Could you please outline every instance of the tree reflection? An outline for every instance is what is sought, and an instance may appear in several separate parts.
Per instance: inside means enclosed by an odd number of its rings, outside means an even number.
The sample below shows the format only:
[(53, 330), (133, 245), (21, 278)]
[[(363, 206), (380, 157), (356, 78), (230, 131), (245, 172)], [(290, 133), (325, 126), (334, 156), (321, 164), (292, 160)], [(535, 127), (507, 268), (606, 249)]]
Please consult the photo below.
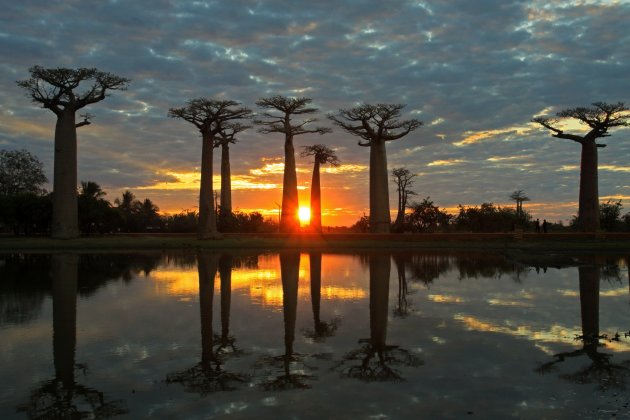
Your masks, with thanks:
[(310, 368), (304, 364), (304, 356), (294, 352), (295, 328), (296, 324), (298, 292), (300, 255), (299, 251), (285, 251), (280, 253), (280, 263), (283, 294), (284, 338), (285, 351), (283, 355), (274, 357), (263, 357), (257, 366), (268, 366), (282, 369), (282, 374), (278, 375), (274, 373), (270, 375), (261, 384), (264, 390), (279, 391), (295, 389), (307, 389), (311, 387), (307, 381), (313, 379), (313, 375), (306, 373)]
[[(250, 376), (243, 374), (230, 372), (224, 369), (225, 360), (228, 353), (238, 353), (234, 345), (235, 339), (229, 335), (229, 321), (231, 294), (231, 257), (225, 256), (220, 259), (217, 253), (198, 252), (197, 258), (199, 281), (199, 290), (201, 337), (202, 350), (201, 355), (201, 361), (192, 367), (181, 372), (171, 374), (167, 376), (166, 383), (181, 383), (187, 391), (194, 392), (204, 395), (215, 392), (236, 390), (239, 385), (248, 382)], [(221, 308), (222, 330), (221, 336), (215, 335), (213, 331), (213, 306), (215, 274), (220, 266), (221, 294)]]
[(405, 318), (409, 313), (408, 309), (409, 303), (406, 296), (409, 294), (406, 274), (407, 270), (406, 269), (407, 263), (409, 259), (404, 255), (400, 253), (393, 253), (393, 259), (397, 268), (398, 282), (398, 294), (397, 307), (393, 310), (394, 316)]
[(572, 373), (560, 374), (559, 377), (568, 381), (581, 384), (592, 383), (597, 384), (599, 389), (604, 390), (610, 388), (625, 389), (627, 379), (630, 375), (630, 359), (619, 363), (614, 363), (612, 354), (599, 352), (599, 348), (604, 346), (602, 340), (607, 339), (606, 335), (600, 335), (599, 326), (599, 297), (601, 268), (597, 266), (591, 265), (578, 267), (579, 276), (582, 335), (575, 337), (583, 343), (582, 348), (577, 350), (555, 354), (552, 361), (542, 364), (535, 370), (542, 374), (554, 372), (561, 363), (569, 359), (586, 355), (589, 363)]
[(78, 254), (60, 254), (52, 256), (51, 268), (53, 283), (53, 356), (55, 372), (55, 377), (51, 380), (44, 382), (31, 393), (28, 403), (18, 406), (18, 411), (25, 412), (31, 418), (43, 419), (56, 418), (104, 418), (126, 413), (121, 400), (107, 401), (103, 393), (92, 388), (77, 383), (75, 377), (75, 368), (80, 366), (75, 365), (77, 293), (78, 275)]
[(359, 340), (360, 348), (349, 352), (343, 358), (333, 369), (341, 370), (342, 376), (358, 379), (365, 382), (386, 381), (403, 381), (404, 378), (396, 367), (401, 366), (416, 367), (424, 364), (419, 358), (408, 351), (396, 345), (386, 345), (388, 313), (389, 287), (389, 280), (391, 264), (390, 256), (386, 254), (372, 254), (369, 256), (370, 298), (369, 310), (370, 314), (370, 338)]
[(311, 300), (313, 316), (314, 326), (313, 330), (305, 330), (305, 336), (317, 342), (322, 342), (327, 338), (333, 336), (339, 325), (340, 320), (336, 318), (331, 321), (322, 321), (320, 317), (321, 301), (321, 278), (322, 256), (321, 252), (313, 251), (309, 253), (310, 273)]

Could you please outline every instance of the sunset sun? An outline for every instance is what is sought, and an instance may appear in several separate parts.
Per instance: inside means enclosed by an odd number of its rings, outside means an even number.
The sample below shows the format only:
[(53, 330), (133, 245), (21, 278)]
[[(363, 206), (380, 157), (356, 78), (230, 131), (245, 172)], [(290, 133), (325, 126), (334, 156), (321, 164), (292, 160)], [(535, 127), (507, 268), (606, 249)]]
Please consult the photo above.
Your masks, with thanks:
[(300, 207), (298, 213), (299, 219), (302, 224), (308, 224), (310, 221), (310, 208), (308, 207)]

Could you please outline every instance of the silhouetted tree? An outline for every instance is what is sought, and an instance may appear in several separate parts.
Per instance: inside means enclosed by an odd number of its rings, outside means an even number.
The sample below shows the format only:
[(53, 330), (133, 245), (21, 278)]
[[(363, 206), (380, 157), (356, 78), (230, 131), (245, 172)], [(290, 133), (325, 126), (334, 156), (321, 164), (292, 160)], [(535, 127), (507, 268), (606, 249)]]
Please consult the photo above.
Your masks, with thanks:
[(251, 117), (252, 113), (250, 109), (243, 107), (237, 102), (230, 100), (221, 100), (202, 98), (189, 100), (187, 106), (180, 108), (169, 108), (168, 117), (180, 118), (194, 125), (200, 131), (202, 138), (202, 151), (201, 174), (199, 202), (199, 222), (197, 235), (199, 239), (220, 238), (217, 228), (216, 217), (213, 200), (213, 150), (217, 136), (231, 123), (237, 120)]
[(329, 115), (330, 119), (349, 133), (361, 138), (358, 143), (359, 146), (370, 147), (370, 232), (375, 233), (389, 233), (391, 220), (390, 216), (387, 161), (385, 143), (389, 141), (400, 139), (419, 127), (422, 123), (416, 119), (400, 121), (401, 112), (405, 105), (399, 104), (380, 104), (374, 105), (364, 104), (351, 109), (340, 109), (337, 115)]
[(516, 202), (516, 214), (517, 218), (519, 218), (523, 216), (523, 208), (522, 206), (524, 201), (530, 201), (530, 198), (526, 196), (526, 194), (521, 190), (517, 190), (512, 193), (509, 197), (511, 200)]
[(317, 144), (310, 146), (304, 146), (301, 157), (314, 156), (314, 165), (312, 177), (310, 206), (311, 210), (310, 217), (310, 225), (311, 229), (317, 232), (321, 232), (322, 228), (321, 221), (321, 198), (320, 175), (320, 166), (324, 164), (329, 164), (334, 167), (339, 166), (340, 162), (334, 151), (323, 144)]
[(32, 194), (39, 195), (44, 192), (42, 185), (48, 181), (44, 173), (43, 164), (36, 156), (25, 150), (0, 150), (0, 198), (18, 195), (27, 193)]
[(219, 221), (219, 226), (223, 226), (228, 227), (230, 221), (233, 217), (232, 210), (231, 187), (231, 173), (230, 162), (229, 145), (238, 142), (235, 135), (251, 127), (237, 123), (227, 124), (215, 139), (215, 147), (221, 147), (221, 187), (220, 198)]
[(335, 319), (330, 322), (322, 321), (320, 316), (321, 308), (321, 291), (322, 281), (321, 277), (322, 267), (322, 252), (313, 251), (309, 252), (311, 300), (314, 325), (313, 331), (306, 331), (304, 335), (316, 341), (322, 341), (329, 337), (333, 336), (339, 325), (339, 319)]
[(81, 232), (85, 234), (89, 234), (97, 232), (104, 233), (112, 231), (121, 226), (123, 222), (121, 214), (111, 207), (110, 202), (105, 199), (106, 192), (102, 189), (100, 185), (92, 181), (81, 181), (81, 186), (78, 198), (79, 218), (79, 224)]
[(413, 232), (433, 232), (439, 229), (444, 229), (448, 227), (454, 216), (436, 206), (430, 197), (425, 197), (420, 203), (416, 202), (412, 202), (409, 206), (411, 212), (407, 215), (406, 219)]
[[(29, 68), (31, 78), (16, 82), (21, 87), (26, 89), (32, 101), (53, 112), (58, 117), (55, 129), (52, 236), (58, 238), (73, 238), (79, 235), (78, 223), (77, 182), (77, 141), (76, 128), (90, 124), (90, 114), (84, 114), (82, 122), (76, 123), (76, 112), (88, 105), (102, 101), (110, 90), (125, 90), (130, 80), (91, 68), (70, 69), (66, 68), (45, 69), (39, 66)], [(77, 92), (82, 82), (92, 83), (85, 91)]]
[(407, 207), (409, 196), (417, 194), (410, 189), (414, 183), (413, 179), (417, 176), (411, 173), (407, 168), (402, 167), (392, 169), (392, 174), (397, 187), (398, 197), (397, 217), (396, 218), (393, 227), (393, 232), (401, 232), (404, 230), (405, 218), (405, 212)]
[(312, 98), (291, 98), (278, 95), (266, 98), (262, 98), (255, 103), (266, 111), (261, 114), (264, 119), (255, 120), (256, 124), (261, 125), (259, 132), (266, 134), (273, 133), (282, 133), (285, 137), (284, 149), (285, 153), (282, 206), (280, 224), (280, 230), (284, 232), (292, 232), (298, 230), (300, 226), (298, 215), (299, 204), (298, 197), (295, 152), (293, 141), (295, 136), (312, 133), (321, 135), (331, 132), (330, 128), (322, 127), (306, 128), (312, 123), (318, 120), (314, 118), (305, 118), (299, 122), (294, 122), (292, 117), (315, 114), (319, 109), (308, 105), (312, 102)]
[(580, 107), (567, 109), (557, 113), (558, 118), (571, 118), (576, 119), (582, 124), (587, 125), (590, 129), (585, 135), (567, 134), (559, 126), (559, 120), (543, 117), (536, 117), (531, 120), (552, 131), (552, 137), (572, 140), (581, 144), (581, 160), (578, 220), (581, 230), (594, 232), (599, 229), (598, 163), (597, 148), (606, 146), (596, 143), (596, 139), (610, 136), (609, 130), (616, 127), (628, 126), (630, 117), (629, 108), (622, 103), (612, 104), (601, 102), (594, 102), (590, 108)]

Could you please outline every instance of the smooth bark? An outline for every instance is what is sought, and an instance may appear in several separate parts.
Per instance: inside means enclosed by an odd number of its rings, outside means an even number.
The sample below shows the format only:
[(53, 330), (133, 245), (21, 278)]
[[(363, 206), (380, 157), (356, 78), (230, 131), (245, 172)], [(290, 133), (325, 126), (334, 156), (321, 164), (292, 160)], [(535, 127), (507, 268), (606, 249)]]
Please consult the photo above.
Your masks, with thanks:
[(78, 218), (77, 177), (77, 140), (75, 114), (74, 109), (67, 109), (58, 114), (55, 130), (54, 149), (54, 172), (52, 206), (52, 237), (63, 239), (79, 237)]
[(370, 182), (369, 191), (370, 215), (370, 233), (389, 233), (390, 229), (391, 219), (389, 207), (388, 174), (385, 141), (373, 141), (370, 145), (370, 163), (369, 178)]
[(598, 174), (598, 156), (597, 145), (594, 138), (593, 140), (586, 138), (581, 143), (581, 159), (580, 182), (579, 200), (578, 219), (583, 231), (592, 232), (599, 230), (600, 226), (599, 213)]
[(211, 135), (202, 132), (202, 151), (201, 174), (199, 201), (199, 222), (197, 235), (198, 239), (210, 239), (220, 237), (217, 227), (214, 203), (213, 178), (213, 139)]
[(320, 163), (316, 160), (314, 164), (313, 172), (312, 176), (311, 189), (310, 205), (311, 211), (310, 226), (313, 231), (318, 232), (322, 232), (321, 215), (321, 196), (320, 173)]
[(294, 232), (299, 230), (300, 225), (298, 216), (299, 206), (295, 154), (292, 135), (286, 135), (284, 148), (285, 156), (285, 166), (283, 178), (283, 185), (282, 208), (280, 224), (280, 230), (283, 232)]
[(230, 166), (229, 143), (225, 142), (221, 144), (221, 184), (220, 207), (220, 212), (221, 218), (225, 220), (226, 217), (230, 217), (232, 213), (231, 186), (231, 170)]

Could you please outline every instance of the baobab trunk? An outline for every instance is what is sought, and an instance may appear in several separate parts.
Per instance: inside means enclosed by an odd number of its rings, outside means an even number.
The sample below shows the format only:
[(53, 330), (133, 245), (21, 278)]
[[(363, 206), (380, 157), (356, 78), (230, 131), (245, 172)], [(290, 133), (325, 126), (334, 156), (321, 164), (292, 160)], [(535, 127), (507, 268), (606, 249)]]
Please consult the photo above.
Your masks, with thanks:
[(283, 181), (282, 214), (281, 213), (280, 232), (294, 232), (299, 229), (298, 212), (298, 198), (297, 181), (295, 155), (292, 137), (287, 137), (285, 144), (285, 167)]
[(375, 254), (369, 256), (370, 300), (370, 331), (371, 343), (373, 347), (377, 352), (382, 362), (386, 345), (388, 310), (389, 282), (391, 263), (390, 255), (383, 255)]
[(284, 337), (285, 345), (285, 356), (291, 356), (293, 353), (293, 344), (295, 336), (295, 332), (297, 309), (299, 274), (300, 252), (289, 251), (280, 253), (280, 258), (281, 278), (283, 290), (283, 305), (284, 325), (285, 333)]
[(581, 310), (582, 330), (584, 348), (593, 352), (597, 352), (597, 347), (599, 335), (599, 300), (600, 282), (599, 267), (595, 266), (593, 267), (579, 267), (580, 306)]
[(53, 283), (53, 355), (56, 379), (60, 381), (67, 390), (74, 386), (74, 370), (76, 339), (76, 323), (78, 271), (78, 254), (60, 254), (52, 256), (51, 268)]
[(221, 167), (221, 185), (220, 208), (221, 219), (224, 220), (232, 215), (231, 190), (231, 176), (229, 150), (229, 144), (223, 142), (222, 146)]
[(202, 134), (202, 154), (199, 205), (199, 218), (198, 231), (197, 235), (198, 239), (209, 239), (219, 237), (217, 229), (215, 208), (214, 205), (213, 180), (213, 139), (208, 134)]
[(320, 162), (315, 161), (312, 178), (311, 189), (311, 196), (310, 200), (311, 214), (310, 225), (312, 230), (316, 232), (322, 232), (321, 217), (321, 199), (320, 176)]
[(74, 110), (65, 110), (58, 115), (55, 130), (54, 161), (54, 174), (52, 204), (52, 237), (66, 239), (79, 237), (78, 220), (77, 177), (77, 140)]
[(219, 260), (220, 289), (221, 303), (221, 320), (222, 330), (221, 334), (222, 344), (225, 345), (229, 342), (229, 337), (230, 309), (231, 307), (231, 285), (232, 263), (233, 259), (231, 255), (226, 254), (221, 256)]
[(598, 171), (598, 166), (597, 145), (594, 140), (587, 139), (581, 142), (582, 148), (581, 155), (580, 185), (578, 219), (581, 231), (594, 232), (598, 230), (600, 226), (599, 219)]
[(372, 141), (370, 148), (370, 182), (369, 191), (370, 213), (369, 221), (371, 233), (389, 233), (391, 222), (389, 204), (388, 179), (386, 150), (384, 141)]
[(204, 367), (208, 368), (214, 359), (213, 348), (213, 309), (214, 287), (215, 276), (218, 264), (218, 257), (214, 254), (198, 253), (197, 258), (198, 270), (200, 315), (202, 347), (202, 353), (201, 362)]

